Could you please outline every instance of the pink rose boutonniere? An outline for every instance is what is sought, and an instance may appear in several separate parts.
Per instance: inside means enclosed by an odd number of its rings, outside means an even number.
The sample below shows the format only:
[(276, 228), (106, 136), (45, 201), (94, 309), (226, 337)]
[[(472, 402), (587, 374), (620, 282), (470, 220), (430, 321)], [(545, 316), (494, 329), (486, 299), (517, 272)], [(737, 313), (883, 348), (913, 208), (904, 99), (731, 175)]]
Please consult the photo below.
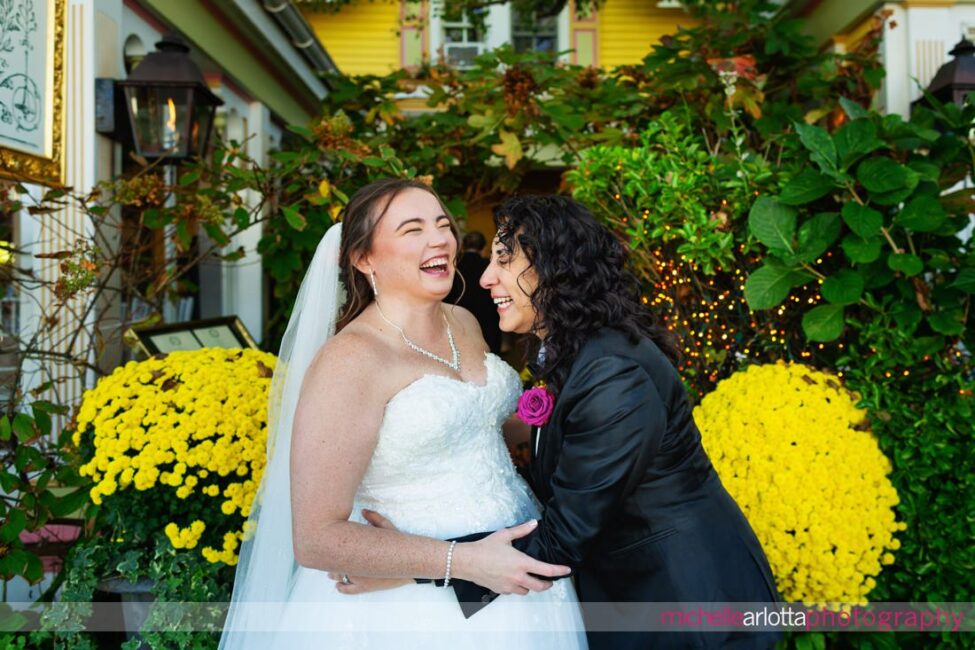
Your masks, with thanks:
[(520, 419), (527, 424), (534, 426), (542, 426), (546, 424), (554, 408), (554, 397), (543, 384), (524, 391), (518, 401), (517, 414)]

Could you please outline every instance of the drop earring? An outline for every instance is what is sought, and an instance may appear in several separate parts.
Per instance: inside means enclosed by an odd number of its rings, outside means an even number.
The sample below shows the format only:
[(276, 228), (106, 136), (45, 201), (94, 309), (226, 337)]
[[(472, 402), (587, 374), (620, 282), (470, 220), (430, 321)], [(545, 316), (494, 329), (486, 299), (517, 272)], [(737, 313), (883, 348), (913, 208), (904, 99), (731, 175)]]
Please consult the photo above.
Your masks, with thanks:
[(378, 290), (376, 282), (375, 273), (374, 271), (370, 271), (370, 278), (374, 294), (374, 296), (378, 296)]

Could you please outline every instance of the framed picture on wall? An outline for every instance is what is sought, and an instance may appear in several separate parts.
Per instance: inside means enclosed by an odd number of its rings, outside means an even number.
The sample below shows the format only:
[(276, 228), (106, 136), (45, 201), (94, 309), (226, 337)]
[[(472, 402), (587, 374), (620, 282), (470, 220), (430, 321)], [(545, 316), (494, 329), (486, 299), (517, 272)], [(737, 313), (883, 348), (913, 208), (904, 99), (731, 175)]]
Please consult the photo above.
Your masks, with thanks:
[(237, 316), (183, 322), (128, 330), (125, 336), (126, 340), (148, 356), (164, 354), (178, 350), (194, 350), (206, 347), (225, 348), (258, 348), (257, 344)]
[(64, 38), (67, 0), (0, 0), (0, 177), (55, 186), (63, 184), (64, 86), (65, 65)]

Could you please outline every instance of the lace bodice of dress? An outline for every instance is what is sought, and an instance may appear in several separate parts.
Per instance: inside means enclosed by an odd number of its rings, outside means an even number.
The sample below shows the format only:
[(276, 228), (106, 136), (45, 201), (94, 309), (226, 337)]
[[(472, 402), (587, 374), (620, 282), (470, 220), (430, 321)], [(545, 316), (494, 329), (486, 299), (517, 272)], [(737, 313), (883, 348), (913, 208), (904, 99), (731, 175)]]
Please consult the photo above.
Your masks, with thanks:
[(538, 516), (538, 510), (529, 488), (516, 472), (501, 433), (501, 425), (515, 409), (521, 386), (517, 373), (496, 355), (485, 354), (486, 377), (484, 385), (456, 380), (443, 375), (427, 374), (402, 389), (387, 404), (373, 457), (358, 491), (353, 517), (357, 519), (361, 508), (372, 509), (386, 515), (401, 531), (441, 538), (448, 538), (510, 526)]

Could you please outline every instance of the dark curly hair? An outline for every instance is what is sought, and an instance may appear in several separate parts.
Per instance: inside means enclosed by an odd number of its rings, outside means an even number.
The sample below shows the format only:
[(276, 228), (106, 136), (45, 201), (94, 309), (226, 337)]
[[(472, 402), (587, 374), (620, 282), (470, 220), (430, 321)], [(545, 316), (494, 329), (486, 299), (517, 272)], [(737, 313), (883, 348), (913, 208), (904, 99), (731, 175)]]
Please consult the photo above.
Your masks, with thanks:
[[(538, 374), (556, 394), (560, 391), (573, 362), (584, 342), (599, 329), (609, 326), (622, 332), (635, 342), (641, 337), (648, 337), (676, 364), (679, 360), (679, 350), (675, 339), (642, 302), (638, 281), (626, 268), (628, 254), (625, 246), (580, 203), (568, 197), (524, 195), (509, 198), (494, 209), (494, 218), (500, 244), (510, 253), (519, 248), (537, 274), (537, 286), (530, 298), (537, 315), (533, 330), (545, 332), (545, 358)], [(533, 336), (529, 351), (530, 358), (534, 358), (540, 342)]]

